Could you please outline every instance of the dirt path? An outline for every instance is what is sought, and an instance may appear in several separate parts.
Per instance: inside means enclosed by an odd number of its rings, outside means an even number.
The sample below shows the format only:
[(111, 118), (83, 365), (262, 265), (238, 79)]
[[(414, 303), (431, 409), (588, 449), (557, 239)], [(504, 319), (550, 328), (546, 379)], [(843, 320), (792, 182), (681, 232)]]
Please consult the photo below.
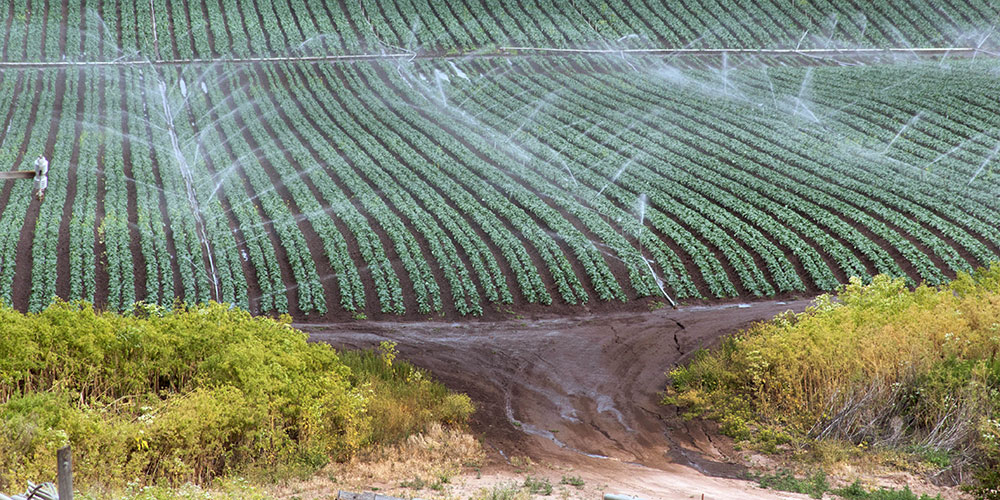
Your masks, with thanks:
[(339, 348), (370, 348), (387, 339), (397, 343), (401, 356), (428, 370), (449, 387), (469, 394), (478, 405), (472, 431), (483, 436), (487, 451), (506, 460), (516, 456), (529, 456), (536, 461), (570, 467), (607, 481), (625, 477), (633, 492), (658, 498), (705, 493), (707, 498), (750, 497), (748, 482), (725, 480), (739, 476), (743, 469), (726, 461), (732, 450), (726, 441), (718, 438), (712, 424), (682, 421), (674, 409), (657, 404), (665, 382), (664, 373), (702, 347), (710, 346), (724, 335), (787, 310), (802, 311), (810, 302), (805, 300), (686, 307), (637, 313), (629, 312), (502, 321), (425, 322), (407, 323), (368, 321), (327, 324), (296, 324), (316, 341), (327, 342)]

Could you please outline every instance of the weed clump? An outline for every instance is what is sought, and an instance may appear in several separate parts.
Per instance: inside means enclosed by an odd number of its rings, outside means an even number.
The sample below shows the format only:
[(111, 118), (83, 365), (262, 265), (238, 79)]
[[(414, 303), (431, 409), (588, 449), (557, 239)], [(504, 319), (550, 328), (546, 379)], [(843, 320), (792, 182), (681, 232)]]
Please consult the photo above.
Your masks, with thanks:
[(575, 487), (578, 489), (585, 487), (585, 481), (578, 476), (563, 476), (559, 484), (570, 485)]
[(806, 494), (813, 498), (822, 498), (823, 494), (829, 490), (829, 485), (825, 474), (821, 471), (817, 472), (812, 475), (802, 479), (796, 478), (790, 471), (784, 470), (771, 475), (758, 475), (753, 478), (759, 483), (760, 487), (777, 490)]
[(940, 495), (933, 497), (926, 495), (917, 495), (907, 486), (900, 490), (885, 488), (880, 488), (876, 490), (866, 490), (858, 480), (846, 487), (837, 489), (831, 489), (827, 481), (826, 475), (821, 471), (816, 472), (809, 476), (802, 478), (798, 478), (789, 471), (783, 470), (772, 474), (762, 474), (751, 476), (762, 488), (806, 494), (813, 498), (822, 499), (827, 492), (847, 500), (941, 500)]
[(527, 489), (532, 495), (551, 495), (553, 491), (553, 487), (548, 479), (544, 478), (537, 478), (529, 476), (524, 479), (523, 487)]

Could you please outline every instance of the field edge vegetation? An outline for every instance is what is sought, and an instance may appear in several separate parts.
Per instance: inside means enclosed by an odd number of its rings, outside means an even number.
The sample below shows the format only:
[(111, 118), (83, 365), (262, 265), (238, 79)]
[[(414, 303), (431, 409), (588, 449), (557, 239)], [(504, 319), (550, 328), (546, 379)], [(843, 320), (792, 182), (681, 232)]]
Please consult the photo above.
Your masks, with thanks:
[(56, 448), (72, 445), (77, 489), (101, 495), (120, 494), (144, 485), (212, 484), (214, 480), (241, 475), (259, 483), (310, 474), (332, 460), (343, 460), (365, 450), (398, 442), (435, 424), (463, 424), (475, 409), (467, 396), (450, 392), (423, 371), (397, 358), (391, 342), (369, 352), (337, 352), (327, 344), (307, 343), (307, 335), (291, 327), (287, 316), (277, 320), (252, 316), (247, 312), (218, 303), (169, 309), (141, 305), (128, 315), (95, 311), (91, 304), (58, 302), (39, 313), (24, 314), (0, 304), (0, 450), (0, 491), (17, 492), (29, 482), (53, 481)]
[(854, 279), (833, 295), (822, 295), (802, 314), (785, 313), (725, 339), (717, 349), (698, 351), (688, 365), (671, 369), (663, 403), (680, 406), (686, 418), (703, 417), (719, 421), (722, 431), (744, 446), (763, 452), (791, 452), (791, 458), (830, 466), (850, 459), (877, 460), (888, 465), (942, 478), (976, 478), (964, 486), (981, 498), (1000, 498), (1000, 359), (1000, 263), (969, 274), (962, 273), (950, 284), (909, 289), (903, 280), (879, 276), (866, 285)]

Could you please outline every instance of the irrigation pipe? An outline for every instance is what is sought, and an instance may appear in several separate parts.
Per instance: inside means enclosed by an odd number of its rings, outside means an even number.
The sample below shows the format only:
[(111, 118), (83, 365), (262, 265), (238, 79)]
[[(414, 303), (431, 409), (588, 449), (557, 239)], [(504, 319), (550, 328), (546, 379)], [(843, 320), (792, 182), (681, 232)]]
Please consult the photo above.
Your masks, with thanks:
[(640, 498), (640, 497), (622, 494), (609, 494), (607, 493), (603, 495), (603, 500), (644, 500)]
[(201, 58), (183, 59), (89, 61), (44, 61), (30, 62), (4, 61), (0, 62), (0, 67), (45, 68), (55, 68), (79, 66), (88, 67), (111, 66), (183, 65), (209, 65), (221, 63), (243, 64), (258, 63), (307, 62), (339, 61), (414, 58), (413, 53), (392, 53), (390, 54), (356, 54), (312, 56), (262, 57), (205, 59)]
[(598, 49), (554, 48), (521, 46), (505, 46), (498, 49), (500, 53), (515, 51), (587, 54), (618, 54), (707, 55), (738, 54), (765, 55), (824, 55), (831, 56), (854, 55), (865, 55), (887, 53), (893, 54), (906, 53), (926, 54), (928, 55), (990, 53), (981, 49), (970, 47), (936, 47), (902, 48), (898, 47), (882, 48), (824, 49), (773, 49), (751, 48), (726, 48), (706, 49), (684, 48), (620, 49)]
[(865, 48), (843, 49), (780, 49), (734, 48), (701, 49), (687, 48), (615, 49), (589, 49), (521, 46), (502, 46), (491, 52), (475, 52), (451, 54), (400, 52), (371, 54), (367, 53), (311, 56), (237, 57), (139, 60), (79, 61), (0, 61), (0, 68), (44, 68), (122, 66), (171, 65), (208, 65), (220, 63), (235, 64), (301, 62), (358, 61), (392, 59), (453, 59), (507, 57), (517, 57), (530, 53), (615, 55), (666, 55), (711, 56), (734, 54), (782, 56), (833, 57), (838, 56), (892, 54), (910, 54), (930, 56), (939, 55), (972, 55), (983, 54), (993, 57), (1000, 57), (1000, 53), (972, 47)]

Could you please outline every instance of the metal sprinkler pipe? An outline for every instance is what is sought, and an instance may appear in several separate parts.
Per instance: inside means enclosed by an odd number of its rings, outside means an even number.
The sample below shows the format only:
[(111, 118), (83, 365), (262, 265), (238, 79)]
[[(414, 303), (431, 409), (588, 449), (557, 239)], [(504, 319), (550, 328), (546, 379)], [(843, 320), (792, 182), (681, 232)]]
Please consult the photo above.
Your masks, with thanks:
[(604, 500), (645, 500), (637, 496), (634, 496), (622, 494), (614, 494), (606, 493), (603, 497)]

